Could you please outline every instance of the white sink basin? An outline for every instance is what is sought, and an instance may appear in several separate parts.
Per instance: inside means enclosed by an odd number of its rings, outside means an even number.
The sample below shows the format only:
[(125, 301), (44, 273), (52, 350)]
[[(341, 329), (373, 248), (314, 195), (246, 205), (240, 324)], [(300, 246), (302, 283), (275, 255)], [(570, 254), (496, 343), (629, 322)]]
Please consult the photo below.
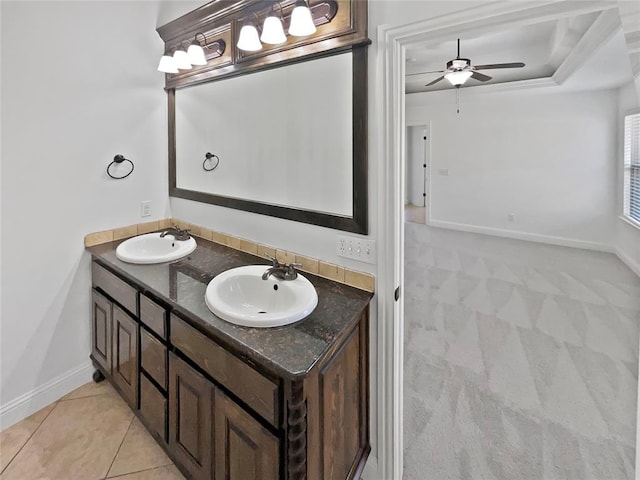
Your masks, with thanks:
[(130, 238), (119, 245), (116, 250), (116, 256), (121, 260), (125, 262), (139, 264), (152, 264), (173, 261), (179, 259), (188, 255), (194, 251), (197, 245), (195, 240), (192, 236), (187, 240), (181, 241), (177, 241), (171, 233), (161, 238), (161, 233), (150, 233)]
[(314, 286), (305, 278), (300, 273), (295, 280), (278, 280), (272, 276), (265, 280), (261, 278), (263, 273), (270, 267), (266, 265), (251, 265), (228, 270), (218, 275), (208, 284), (205, 295), (205, 300), (208, 307), (215, 315), (229, 322), (237, 325), (253, 327), (273, 327), (291, 324), (308, 316), (316, 308), (318, 299)]

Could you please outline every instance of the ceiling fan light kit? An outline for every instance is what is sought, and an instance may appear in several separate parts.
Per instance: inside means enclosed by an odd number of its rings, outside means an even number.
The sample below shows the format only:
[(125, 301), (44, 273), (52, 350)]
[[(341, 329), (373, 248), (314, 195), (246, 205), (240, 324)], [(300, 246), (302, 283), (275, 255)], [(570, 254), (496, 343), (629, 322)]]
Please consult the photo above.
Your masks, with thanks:
[(472, 65), (470, 59), (460, 57), (460, 40), (458, 37), (457, 42), (457, 57), (451, 60), (446, 63), (446, 69), (442, 71), (430, 72), (425, 73), (442, 73), (443, 75), (424, 86), (431, 86), (445, 79), (453, 86), (458, 89), (464, 85), (466, 81), (471, 78), (483, 82), (493, 79), (489, 76), (478, 72), (478, 70), (513, 68), (523, 68), (525, 64), (520, 62), (493, 64), (479, 65)]
[(444, 75), (444, 78), (450, 82), (454, 87), (461, 87), (473, 74), (473, 72), (469, 70), (461, 70), (457, 71), (450, 72)]
[(489, 76), (478, 72), (480, 70), (514, 68), (520, 68), (526, 65), (521, 62), (479, 65), (472, 65), (470, 58), (460, 58), (460, 39), (457, 39), (457, 57), (451, 60), (446, 63), (446, 69), (442, 71), (428, 72), (426, 73), (440, 73), (444, 74), (425, 86), (431, 86), (446, 78), (453, 86), (459, 88), (470, 78), (483, 82), (493, 79)]

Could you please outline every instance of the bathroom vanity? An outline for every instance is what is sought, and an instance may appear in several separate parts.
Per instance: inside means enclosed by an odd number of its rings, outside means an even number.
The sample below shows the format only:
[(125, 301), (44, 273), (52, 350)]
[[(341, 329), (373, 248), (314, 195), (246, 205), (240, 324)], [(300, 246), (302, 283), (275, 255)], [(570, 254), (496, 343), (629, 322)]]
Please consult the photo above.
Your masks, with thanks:
[(114, 253), (119, 241), (88, 248), (92, 255), (92, 359), (100, 373), (109, 380), (187, 477), (199, 480), (273, 480), (278, 479), (339, 480), (359, 478), (369, 453), (369, 340), (368, 307), (373, 294), (305, 273), (318, 292), (318, 305), (310, 316), (296, 324), (275, 328), (246, 328), (227, 323), (210, 312), (204, 300), (206, 286), (218, 273), (247, 264), (268, 264), (267, 260), (198, 238), (198, 247), (192, 254), (176, 262), (151, 265), (137, 265), (121, 262)]

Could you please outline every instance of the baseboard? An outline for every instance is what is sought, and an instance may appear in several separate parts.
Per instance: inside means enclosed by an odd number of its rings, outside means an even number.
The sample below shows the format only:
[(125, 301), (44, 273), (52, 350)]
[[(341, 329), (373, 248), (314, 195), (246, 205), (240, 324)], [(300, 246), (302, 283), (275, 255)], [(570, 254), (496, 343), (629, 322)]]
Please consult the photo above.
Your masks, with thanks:
[(429, 224), (430, 226), (461, 231), (488, 235), (547, 244), (605, 252), (610, 253), (615, 253), (615, 249), (610, 245), (594, 242), (580, 240), (563, 237), (553, 236), (510, 230), (467, 224), (430, 219)]
[(26, 393), (4, 405), (0, 406), (0, 431), (5, 429), (43, 408), (75, 389), (91, 380), (91, 378), (94, 368), (91, 361), (87, 361), (81, 365)]
[(379, 480), (379, 477), (377, 463), (377, 458), (369, 454), (365, 467), (361, 476), (362, 480)]
[(620, 248), (616, 248), (615, 253), (621, 261), (627, 265), (634, 273), (640, 277), (640, 263), (637, 262), (622, 250)]

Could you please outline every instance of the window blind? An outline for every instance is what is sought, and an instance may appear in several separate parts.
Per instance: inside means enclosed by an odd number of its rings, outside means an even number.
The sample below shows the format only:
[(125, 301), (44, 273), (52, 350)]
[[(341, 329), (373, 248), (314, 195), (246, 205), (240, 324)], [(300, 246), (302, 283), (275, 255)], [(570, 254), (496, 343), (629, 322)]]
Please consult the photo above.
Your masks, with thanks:
[(625, 116), (624, 140), (624, 160), (625, 168), (624, 191), (624, 214), (636, 221), (640, 222), (640, 113), (636, 114)]

